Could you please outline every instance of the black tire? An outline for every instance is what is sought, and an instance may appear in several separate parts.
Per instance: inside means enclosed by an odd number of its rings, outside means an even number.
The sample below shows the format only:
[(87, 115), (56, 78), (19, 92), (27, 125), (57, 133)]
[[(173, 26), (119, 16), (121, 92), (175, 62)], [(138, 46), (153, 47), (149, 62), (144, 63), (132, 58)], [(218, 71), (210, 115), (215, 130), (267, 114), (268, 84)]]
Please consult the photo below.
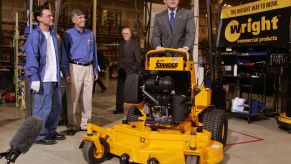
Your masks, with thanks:
[(212, 139), (221, 143), (225, 146), (227, 138), (228, 121), (227, 118), (225, 111), (216, 109), (211, 109), (202, 114), (202, 118), (203, 128), (206, 130), (211, 132), (212, 134)]
[(199, 157), (198, 156), (188, 155), (186, 157), (186, 164), (198, 164), (199, 162)]
[(107, 143), (105, 139), (101, 138), (100, 137), (100, 141), (103, 151), (103, 153), (101, 154), (95, 154), (96, 148), (93, 142), (91, 141), (86, 141), (83, 148), (83, 156), (85, 160), (86, 160), (88, 164), (98, 164), (104, 161), (106, 158), (109, 152), (109, 148), (110, 148), (108, 143)]
[(148, 158), (147, 164), (159, 164), (159, 161), (155, 158), (150, 158), (149, 160)]
[(129, 164), (130, 155), (129, 157), (129, 155), (124, 153), (124, 154), (121, 155), (120, 160), (120, 164)]
[(126, 120), (129, 122), (134, 122), (138, 121), (138, 117), (139, 117), (138, 113), (140, 113), (136, 107), (135, 106), (131, 106), (127, 114)]

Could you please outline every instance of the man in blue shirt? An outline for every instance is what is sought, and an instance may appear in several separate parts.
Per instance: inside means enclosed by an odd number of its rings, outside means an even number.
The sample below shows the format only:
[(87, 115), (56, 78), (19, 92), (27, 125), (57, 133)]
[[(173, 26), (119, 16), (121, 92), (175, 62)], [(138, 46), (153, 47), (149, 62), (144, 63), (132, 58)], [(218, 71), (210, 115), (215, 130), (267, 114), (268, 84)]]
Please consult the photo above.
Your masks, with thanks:
[(92, 109), (92, 95), (93, 83), (98, 77), (98, 65), (96, 43), (95, 38), (92, 32), (85, 28), (85, 21), (86, 21), (84, 12), (80, 10), (73, 10), (71, 17), (74, 27), (67, 30), (63, 33), (62, 48), (62, 56), (61, 67), (63, 75), (66, 79), (67, 83), (67, 99), (68, 121), (68, 130), (67, 135), (73, 135), (79, 130), (86, 130), (88, 120), (91, 119)]
[(36, 141), (36, 143), (48, 145), (57, 143), (55, 140), (61, 140), (65, 139), (64, 135), (60, 134), (55, 131), (57, 127), (59, 119), (61, 107), (61, 96), (59, 84), (60, 80), (59, 55), (57, 43), (56, 35), (52, 29), (53, 22), (53, 18), (52, 14), (50, 10), (44, 7), (39, 7), (34, 14), (39, 24), (37, 28), (32, 31), (27, 40), (25, 44), (25, 51), (27, 55), (26, 60), (26, 72), (29, 79), (29, 83), (30, 87), (33, 91), (34, 95), (34, 105), (32, 115), (41, 118), (44, 122), (44, 126), (41, 132)]

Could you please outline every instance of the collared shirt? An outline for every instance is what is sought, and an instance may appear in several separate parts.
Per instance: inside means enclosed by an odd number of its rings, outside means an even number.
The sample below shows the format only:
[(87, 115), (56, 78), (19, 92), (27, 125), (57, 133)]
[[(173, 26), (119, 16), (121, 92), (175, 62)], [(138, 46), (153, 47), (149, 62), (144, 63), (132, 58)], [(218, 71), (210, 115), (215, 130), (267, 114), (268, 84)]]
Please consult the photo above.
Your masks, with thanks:
[(65, 77), (69, 76), (69, 71), (68, 66), (70, 62), (78, 62), (86, 64), (91, 63), (92, 63), (93, 67), (94, 75), (98, 75), (98, 68), (97, 53), (95, 37), (94, 38), (93, 32), (87, 29), (85, 29), (81, 32), (74, 27), (65, 31), (63, 35), (62, 44), (62, 72), (64, 76)]
[(57, 68), (56, 57), (55, 48), (53, 42), (52, 35), (51, 37), (50, 32), (44, 32), (43, 30), (43, 32), (45, 36), (47, 45), (46, 54), (46, 61), (44, 77), (43, 82), (57, 82)]
[(169, 9), (168, 8), (168, 13), (169, 21), (171, 18), (171, 13), (174, 12), (174, 19), (176, 15), (177, 8), (173, 11)]

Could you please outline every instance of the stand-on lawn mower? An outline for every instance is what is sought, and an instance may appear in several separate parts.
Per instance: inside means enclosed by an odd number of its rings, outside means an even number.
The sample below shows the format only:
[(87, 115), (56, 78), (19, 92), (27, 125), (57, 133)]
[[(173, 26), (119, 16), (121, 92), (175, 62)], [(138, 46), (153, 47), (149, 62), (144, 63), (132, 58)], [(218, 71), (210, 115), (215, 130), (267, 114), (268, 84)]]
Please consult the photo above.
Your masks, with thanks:
[(120, 157), (120, 163), (146, 163), (151, 164), (166, 163), (173, 164), (184, 163), (188, 164), (205, 163), (218, 163), (223, 160), (223, 149), (226, 142), (228, 121), (227, 120), (226, 113), (222, 110), (215, 109), (210, 105), (211, 101), (211, 90), (202, 86), (197, 86), (195, 80), (194, 63), (190, 61), (188, 52), (181, 50), (165, 48), (167, 49), (149, 51), (146, 55), (145, 60), (145, 72), (141, 75), (129, 75), (126, 80), (125, 87), (125, 102), (133, 104), (129, 110), (126, 118), (122, 123), (114, 125), (112, 128), (103, 128), (88, 122), (87, 130), (87, 134), (83, 136), (83, 140), (80, 146), (82, 148), (84, 159), (89, 163), (93, 164), (103, 162), (108, 156), (113, 155)]

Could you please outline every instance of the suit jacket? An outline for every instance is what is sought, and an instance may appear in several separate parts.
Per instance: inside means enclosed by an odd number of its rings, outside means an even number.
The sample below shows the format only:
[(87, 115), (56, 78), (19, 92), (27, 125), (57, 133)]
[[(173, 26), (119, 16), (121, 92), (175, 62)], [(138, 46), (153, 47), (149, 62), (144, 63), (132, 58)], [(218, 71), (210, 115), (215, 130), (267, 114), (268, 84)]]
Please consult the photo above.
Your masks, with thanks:
[(155, 18), (152, 36), (151, 42), (153, 47), (156, 48), (160, 46), (167, 48), (182, 48), (186, 46), (191, 50), (193, 45), (195, 29), (194, 28), (194, 18), (193, 14), (191, 10), (181, 8), (177, 8), (175, 17), (174, 22), (174, 28), (173, 35), (170, 29), (168, 10), (166, 10), (156, 15)]
[(130, 40), (128, 44), (128, 45), (125, 46), (126, 41), (122, 41), (120, 44), (119, 54), (118, 65), (118, 70), (121, 68), (125, 70), (127, 74), (130, 74), (139, 72), (142, 68), (142, 63), (140, 46), (138, 42), (134, 40)]

